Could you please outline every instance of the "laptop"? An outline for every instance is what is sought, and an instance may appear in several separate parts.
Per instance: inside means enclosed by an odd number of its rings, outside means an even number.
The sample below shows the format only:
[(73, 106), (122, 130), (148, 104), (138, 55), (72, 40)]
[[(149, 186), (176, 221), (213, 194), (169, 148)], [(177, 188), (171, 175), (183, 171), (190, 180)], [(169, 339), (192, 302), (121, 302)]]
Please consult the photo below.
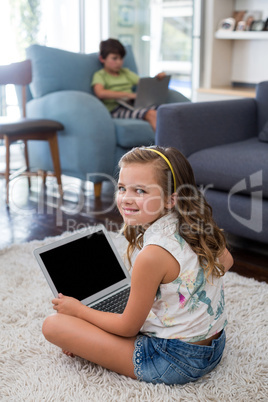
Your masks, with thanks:
[(167, 75), (161, 80), (156, 77), (148, 77), (140, 78), (137, 88), (137, 95), (134, 100), (130, 100), (118, 99), (117, 102), (121, 105), (131, 110), (134, 110), (138, 108), (149, 107), (153, 105), (159, 105), (165, 103), (168, 95), (168, 89), (169, 83), (171, 76)]
[(109, 234), (103, 225), (99, 225), (79, 232), (34, 250), (34, 254), (49, 285), (54, 296), (57, 297), (59, 293), (76, 298), (86, 305), (99, 310), (119, 313), (123, 312), (127, 302), (130, 290), (130, 276)]

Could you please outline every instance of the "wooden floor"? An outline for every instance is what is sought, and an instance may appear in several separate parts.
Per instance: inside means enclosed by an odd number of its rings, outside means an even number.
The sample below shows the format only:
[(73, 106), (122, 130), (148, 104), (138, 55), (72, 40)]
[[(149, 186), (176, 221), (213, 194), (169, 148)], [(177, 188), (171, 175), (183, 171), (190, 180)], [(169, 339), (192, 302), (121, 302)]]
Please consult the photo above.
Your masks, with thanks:
[[(73, 231), (102, 222), (109, 230), (116, 231), (121, 227), (122, 221), (114, 202), (114, 189), (111, 184), (105, 183), (100, 200), (94, 198), (92, 184), (81, 190), (81, 181), (63, 177), (63, 182), (65, 193), (65, 198), (61, 208), (57, 207), (59, 200), (56, 196), (57, 188), (54, 179), (50, 178), (45, 193), (37, 179), (32, 179), (32, 191), (29, 191), (26, 177), (22, 177), (13, 180), (10, 192), (10, 208), (5, 207), (5, 191), (4, 180), (0, 178), (0, 249), (16, 243), (22, 243), (37, 239), (41, 240), (49, 236), (56, 236), (66, 231)], [(267, 245), (244, 240), (229, 235), (228, 239), (235, 262), (232, 270), (244, 276), (251, 277), (268, 283), (268, 254)]]

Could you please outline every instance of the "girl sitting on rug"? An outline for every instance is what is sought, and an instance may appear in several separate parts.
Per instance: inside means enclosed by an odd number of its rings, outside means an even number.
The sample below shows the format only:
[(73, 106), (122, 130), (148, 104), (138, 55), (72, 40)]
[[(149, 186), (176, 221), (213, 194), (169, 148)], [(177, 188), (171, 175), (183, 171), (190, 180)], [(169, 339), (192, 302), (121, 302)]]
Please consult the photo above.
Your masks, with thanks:
[(129, 377), (153, 383), (180, 384), (195, 381), (215, 368), (221, 360), (225, 344), (225, 333), (224, 328), (227, 322), (224, 307), (224, 297), (223, 274), (233, 265), (233, 259), (227, 250), (224, 236), (213, 220), (211, 208), (196, 186), (192, 169), (186, 158), (174, 148), (142, 147), (133, 149), (123, 156), (119, 163), (120, 169), (117, 197), (117, 204), (124, 221), (124, 234), (129, 242), (127, 253), (130, 262), (134, 250), (140, 250), (134, 262), (131, 280), (131, 290), (127, 306), (122, 314), (117, 314), (97, 311), (84, 305), (79, 301), (61, 294), (53, 300), (54, 308), (58, 313), (47, 318), (43, 325), (43, 333), (47, 340), (60, 347), (69, 356), (77, 355), (92, 362)]

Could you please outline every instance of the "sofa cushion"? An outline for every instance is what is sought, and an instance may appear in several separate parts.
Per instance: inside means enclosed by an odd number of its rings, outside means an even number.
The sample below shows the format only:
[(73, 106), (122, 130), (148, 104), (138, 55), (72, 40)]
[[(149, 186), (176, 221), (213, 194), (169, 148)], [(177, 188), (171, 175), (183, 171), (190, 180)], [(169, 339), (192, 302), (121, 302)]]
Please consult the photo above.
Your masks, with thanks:
[[(258, 140), (258, 136), (244, 141), (204, 149), (193, 154), (188, 158), (193, 168), (197, 184), (209, 187), (218, 190), (228, 191), (241, 181), (241, 194), (242, 193), (250, 194), (252, 191), (263, 190), (264, 197), (268, 198), (268, 165), (267, 161), (268, 153), (268, 144), (262, 143)], [(251, 184), (249, 176), (259, 171), (262, 171), (261, 183), (257, 180), (261, 175), (253, 176)]]
[[(91, 82), (94, 73), (103, 67), (98, 58), (98, 52), (89, 54), (82, 54), (44, 46), (36, 45), (32, 45), (26, 49), (27, 58), (31, 59), (32, 63), (33, 78), (30, 87), (33, 98), (41, 97), (49, 93), (64, 90), (74, 90), (92, 93)], [(127, 53), (124, 62), (124, 66), (131, 69), (132, 71), (137, 72), (137, 69), (132, 50), (130, 46), (126, 47)]]
[(262, 130), (259, 134), (259, 137), (258, 137), (260, 141), (267, 142), (268, 142), (268, 121), (267, 121)]
[(113, 120), (115, 124), (117, 143), (120, 147), (125, 148), (131, 148), (137, 146), (149, 146), (155, 144), (155, 134), (149, 123), (142, 120), (134, 119), (120, 119), (115, 118)]

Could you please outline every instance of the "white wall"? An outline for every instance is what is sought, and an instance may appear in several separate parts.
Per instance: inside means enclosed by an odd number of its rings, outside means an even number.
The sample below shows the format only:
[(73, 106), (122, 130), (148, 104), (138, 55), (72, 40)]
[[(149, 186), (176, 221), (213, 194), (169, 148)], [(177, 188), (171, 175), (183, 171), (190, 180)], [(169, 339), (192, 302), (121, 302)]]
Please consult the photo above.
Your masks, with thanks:
[[(261, 81), (268, 79), (268, 40), (238, 40), (233, 43), (232, 71), (231, 78), (232, 82), (242, 82), (255, 84)], [(236, 0), (235, 5), (235, 10), (259, 10), (263, 12), (262, 20), (266, 20), (268, 16), (268, 0)]]

